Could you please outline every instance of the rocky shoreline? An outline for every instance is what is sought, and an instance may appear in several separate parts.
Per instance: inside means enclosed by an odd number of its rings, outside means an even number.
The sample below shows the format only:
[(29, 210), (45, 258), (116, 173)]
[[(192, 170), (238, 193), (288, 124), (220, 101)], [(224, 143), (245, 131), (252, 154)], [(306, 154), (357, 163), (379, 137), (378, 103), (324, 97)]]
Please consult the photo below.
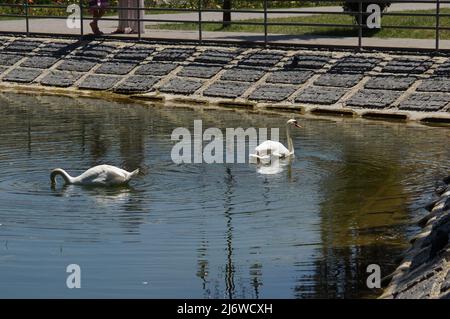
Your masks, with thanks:
[(0, 86), (4, 89), (27, 89), (47, 91), (62, 90), (76, 94), (84, 91), (109, 93), (151, 101), (181, 100), (204, 104), (255, 109), (285, 109), (302, 113), (420, 121), (429, 122), (450, 123), (450, 57), (442, 55), (343, 51), (241, 47), (220, 47), (166, 44), (143, 41), (139, 42), (103, 40), (85, 40), (14, 37), (2, 36), (0, 40)]
[(391, 299), (450, 299), (450, 245), (449, 241), (450, 229), (450, 176), (441, 181), (436, 189), (436, 199), (425, 207), (430, 212), (418, 222), (419, 226), (423, 228), (420, 233), (411, 240), (412, 245), (401, 264), (389, 278), (392, 278), (390, 283), (380, 298)]

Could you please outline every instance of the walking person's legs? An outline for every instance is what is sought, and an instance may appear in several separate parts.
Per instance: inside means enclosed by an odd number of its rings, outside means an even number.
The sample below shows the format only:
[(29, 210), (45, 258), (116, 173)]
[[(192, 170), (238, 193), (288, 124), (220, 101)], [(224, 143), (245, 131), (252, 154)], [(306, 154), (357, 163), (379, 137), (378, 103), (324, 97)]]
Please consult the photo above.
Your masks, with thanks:
[(125, 9), (129, 7), (128, 2), (127, 0), (119, 0), (118, 3), (119, 8), (123, 8), (118, 10), (119, 23), (117, 29), (112, 33), (117, 34), (122, 34), (126, 32), (126, 28), (130, 27), (129, 26), (129, 21), (127, 21), (128, 17), (128, 9)]
[(90, 24), (92, 30), (94, 34), (99, 35), (104, 34), (100, 30), (98, 26), (98, 22), (103, 15), (105, 14), (106, 10), (106, 8), (108, 4), (106, 0), (90, 0), (89, 3), (89, 11), (93, 16), (93, 20)]

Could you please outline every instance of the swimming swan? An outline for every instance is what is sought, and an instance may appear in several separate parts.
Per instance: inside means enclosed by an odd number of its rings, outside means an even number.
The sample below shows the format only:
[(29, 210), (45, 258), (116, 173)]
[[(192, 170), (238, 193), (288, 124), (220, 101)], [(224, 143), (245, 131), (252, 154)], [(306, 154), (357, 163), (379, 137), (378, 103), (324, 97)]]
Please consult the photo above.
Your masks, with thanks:
[(286, 122), (286, 134), (288, 145), (288, 149), (281, 143), (277, 141), (273, 141), (269, 140), (263, 142), (255, 148), (255, 154), (250, 154), (250, 160), (255, 159), (268, 159), (272, 153), (272, 155), (282, 159), (294, 154), (294, 151), (292, 139), (290, 135), (290, 129), (292, 125), (298, 128), (302, 128), (295, 119), (291, 119)]
[(76, 177), (72, 177), (64, 170), (60, 168), (54, 169), (51, 173), (50, 177), (52, 185), (56, 185), (56, 176), (61, 175), (64, 180), (66, 184), (82, 185), (91, 186), (117, 186), (127, 184), (131, 179), (133, 177), (137, 176), (139, 172), (139, 169), (134, 170), (133, 172), (129, 172), (120, 168), (114, 166), (108, 165), (99, 165), (89, 169), (82, 174)]

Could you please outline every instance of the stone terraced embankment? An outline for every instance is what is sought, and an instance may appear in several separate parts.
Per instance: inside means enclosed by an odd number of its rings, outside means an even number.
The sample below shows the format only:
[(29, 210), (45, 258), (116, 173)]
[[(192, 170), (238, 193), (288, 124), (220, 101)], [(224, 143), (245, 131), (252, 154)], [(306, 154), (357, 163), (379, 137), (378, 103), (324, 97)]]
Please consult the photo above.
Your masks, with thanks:
[(450, 246), (449, 242), (450, 228), (450, 175), (438, 187), (436, 191), (437, 195), (437, 199), (428, 205), (427, 209), (431, 212), (419, 221), (419, 225), (423, 227), (421, 233), (412, 239), (412, 247), (406, 252), (406, 256), (402, 263), (392, 275), (392, 281), (380, 298), (417, 299), (439, 298), (450, 299)]
[(0, 37), (0, 85), (4, 88), (36, 88), (47, 89), (64, 88), (71, 91), (84, 90), (104, 91), (152, 100), (165, 99), (188, 100), (225, 106), (241, 106), (253, 108), (291, 109), (301, 112), (324, 113), (341, 115), (382, 116), (404, 119), (450, 122), (450, 58), (445, 56), (408, 55), (381, 53), (364, 53), (310, 50), (284, 50), (253, 48), (221, 47), (157, 44), (152, 42), (82, 41), (62, 39), (7, 37)]

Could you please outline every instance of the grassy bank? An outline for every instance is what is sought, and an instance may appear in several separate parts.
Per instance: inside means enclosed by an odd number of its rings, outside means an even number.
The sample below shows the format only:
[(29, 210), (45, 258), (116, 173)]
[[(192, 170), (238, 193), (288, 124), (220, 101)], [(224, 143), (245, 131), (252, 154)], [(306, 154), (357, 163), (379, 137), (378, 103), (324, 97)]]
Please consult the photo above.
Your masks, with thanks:
[[(310, 16), (281, 18), (275, 18), (269, 19), (269, 23), (281, 23), (328, 24), (353, 25), (356, 27), (330, 27), (308, 26), (299, 26), (273, 25), (268, 27), (268, 32), (275, 34), (304, 35), (333, 36), (357, 36), (358, 31), (355, 24), (353, 17), (345, 15), (333, 15), (322, 14)], [(382, 16), (382, 30), (372, 30), (364, 32), (366, 36), (371, 36), (383, 38), (407, 38), (426, 39), (435, 37), (435, 30), (414, 30), (383, 28), (383, 25), (388, 26), (417, 26), (434, 27), (436, 22), (434, 17), (391, 16)], [(247, 25), (232, 25), (223, 29), (221, 24), (209, 23), (202, 24), (204, 31), (248, 32), (253, 33), (260, 33), (264, 32), (263, 26)], [(193, 23), (178, 23), (174, 24), (163, 24), (147, 26), (147, 28), (155, 29), (176, 30), (194, 30), (198, 28), (198, 25)], [(440, 17), (440, 25), (443, 27), (450, 27), (450, 17)], [(402, 11), (402, 13), (420, 13), (433, 14), (435, 10), (418, 10), (414, 11)], [(440, 34), (442, 39), (450, 39), (450, 31), (442, 30)], [(263, 22), (263, 19), (241, 20), (247, 22)], [(450, 14), (450, 8), (442, 8), (441, 13)]]

